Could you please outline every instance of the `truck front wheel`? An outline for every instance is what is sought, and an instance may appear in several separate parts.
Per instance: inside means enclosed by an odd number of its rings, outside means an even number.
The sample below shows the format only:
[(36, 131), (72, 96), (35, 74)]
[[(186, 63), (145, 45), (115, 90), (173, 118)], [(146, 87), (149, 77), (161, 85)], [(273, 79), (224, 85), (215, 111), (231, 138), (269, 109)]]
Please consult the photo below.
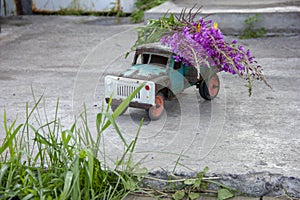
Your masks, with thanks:
[(156, 120), (160, 119), (160, 117), (164, 114), (165, 110), (165, 98), (163, 94), (159, 92), (155, 97), (155, 105), (149, 108), (149, 110), (147, 110), (149, 117), (152, 120)]

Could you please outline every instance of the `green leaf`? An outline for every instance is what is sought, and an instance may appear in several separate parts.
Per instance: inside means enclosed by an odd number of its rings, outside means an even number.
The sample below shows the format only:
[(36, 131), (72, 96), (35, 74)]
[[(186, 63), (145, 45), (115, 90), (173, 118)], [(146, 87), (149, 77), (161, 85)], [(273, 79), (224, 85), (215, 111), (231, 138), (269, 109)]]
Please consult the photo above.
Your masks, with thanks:
[(217, 199), (220, 200), (224, 200), (234, 197), (234, 194), (232, 193), (228, 190), (223, 188), (224, 189), (220, 189), (219, 188), (218, 193)]
[(206, 166), (203, 170), (203, 171), (197, 174), (197, 178), (200, 180), (202, 180), (202, 179), (207, 172), (208, 172), (209, 168)]
[(53, 200), (53, 198), (49, 195), (47, 198), (47, 200)]
[(202, 183), (202, 179), (200, 178), (199, 178), (195, 181), (194, 186), (195, 187), (200, 187), (201, 183)]
[(193, 200), (199, 198), (200, 196), (200, 194), (198, 193), (193, 193), (193, 192), (189, 194), (189, 199)]
[(126, 190), (133, 191), (136, 189), (136, 183), (131, 179), (127, 180), (124, 184), (124, 185), (126, 189)]
[(86, 157), (87, 154), (85, 150), (83, 149), (82, 149), (79, 154), (79, 158), (81, 158), (81, 159)]
[(177, 191), (176, 193), (171, 196), (175, 199), (173, 200), (180, 200), (184, 198), (185, 194), (185, 192), (183, 191)]
[(186, 179), (184, 182), (185, 185), (191, 185), (195, 184), (196, 180), (194, 179)]
[(200, 186), (201, 191), (202, 191), (206, 190), (209, 185), (209, 183), (205, 182), (201, 182), (201, 188)]
[(210, 169), (206, 166), (203, 170), (203, 174), (206, 174), (209, 170)]

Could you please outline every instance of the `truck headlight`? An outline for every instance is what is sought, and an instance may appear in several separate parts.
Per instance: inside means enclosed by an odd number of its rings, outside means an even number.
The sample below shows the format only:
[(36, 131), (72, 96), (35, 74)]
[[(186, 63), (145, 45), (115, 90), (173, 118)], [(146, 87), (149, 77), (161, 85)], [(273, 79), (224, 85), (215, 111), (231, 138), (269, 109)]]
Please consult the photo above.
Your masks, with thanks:
[(107, 80), (106, 78), (106, 84), (109, 85), (113, 82), (112, 81), (109, 77)]

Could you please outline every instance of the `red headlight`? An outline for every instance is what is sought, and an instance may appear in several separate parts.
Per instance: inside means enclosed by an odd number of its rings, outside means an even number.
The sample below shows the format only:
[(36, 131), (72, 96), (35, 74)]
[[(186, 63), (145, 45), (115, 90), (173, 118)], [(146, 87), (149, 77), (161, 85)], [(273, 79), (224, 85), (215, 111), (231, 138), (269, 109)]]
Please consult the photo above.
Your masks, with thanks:
[(150, 90), (150, 86), (148, 85), (146, 85), (145, 88), (147, 91)]

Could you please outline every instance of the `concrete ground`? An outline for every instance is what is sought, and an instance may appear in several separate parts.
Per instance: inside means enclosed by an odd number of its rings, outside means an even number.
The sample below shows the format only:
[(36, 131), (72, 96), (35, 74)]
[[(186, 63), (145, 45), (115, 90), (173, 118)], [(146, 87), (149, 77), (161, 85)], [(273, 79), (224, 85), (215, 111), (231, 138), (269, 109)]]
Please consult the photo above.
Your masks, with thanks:
[[(195, 88), (189, 88), (166, 105), (166, 115), (159, 121), (151, 122), (143, 110), (130, 109), (117, 120), (126, 140), (132, 140), (137, 132), (139, 120), (145, 118), (135, 152), (135, 161), (142, 160), (142, 165), (152, 172), (170, 171), (174, 169), (179, 174), (190, 175), (208, 166), (210, 170), (209, 174), (217, 176), (226, 184), (254, 196), (270, 196), (285, 195), (284, 187), (292, 197), (300, 197), (300, 78), (300, 34), (293, 34), (288, 36), (280, 36), (255, 39), (240, 40), (241, 44), (252, 50), (253, 54), (264, 68), (265, 74), (273, 89), (268, 88), (261, 82), (255, 83), (253, 95), (249, 98), (247, 89), (239, 78), (220, 72), (221, 89), (217, 98), (211, 102), (202, 100)], [(139, 25), (126, 24), (112, 25), (98, 25), (108, 18), (98, 17), (24, 16), (23, 17), (5, 18), (1, 19), (0, 48), (0, 108), (6, 110), (9, 123), (18, 115), (19, 122), (24, 118), (26, 101), (33, 105), (32, 87), (37, 97), (44, 94), (45, 106), (49, 116), (53, 115), (57, 99), (61, 102), (59, 116), (67, 129), (73, 121), (73, 117), (83, 110), (83, 104), (86, 104), (91, 126), (94, 126), (95, 115), (100, 112), (103, 99), (103, 79), (106, 74), (117, 74), (130, 66), (132, 56), (124, 60), (124, 52), (128, 51), (136, 39), (136, 34), (133, 28)], [(114, 160), (123, 152), (122, 143), (113, 129), (109, 129), (103, 136), (107, 156)], [(0, 111), (1, 121), (4, 113)], [(234, 37), (226, 36), (229, 41)], [(4, 137), (2, 130), (0, 138)]]

